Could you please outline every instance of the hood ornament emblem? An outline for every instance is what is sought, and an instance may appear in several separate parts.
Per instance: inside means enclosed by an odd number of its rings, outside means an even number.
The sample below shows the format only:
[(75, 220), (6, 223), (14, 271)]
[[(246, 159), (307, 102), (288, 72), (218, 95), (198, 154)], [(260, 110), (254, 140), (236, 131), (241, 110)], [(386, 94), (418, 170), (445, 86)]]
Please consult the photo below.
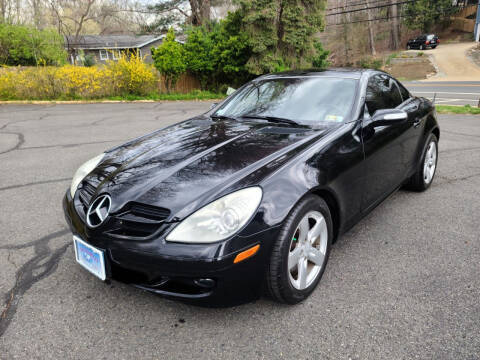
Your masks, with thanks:
[(110, 211), (111, 205), (111, 197), (105, 194), (96, 198), (93, 202), (88, 209), (86, 216), (86, 220), (87, 224), (90, 228), (95, 228), (101, 225), (105, 220), (108, 216)]

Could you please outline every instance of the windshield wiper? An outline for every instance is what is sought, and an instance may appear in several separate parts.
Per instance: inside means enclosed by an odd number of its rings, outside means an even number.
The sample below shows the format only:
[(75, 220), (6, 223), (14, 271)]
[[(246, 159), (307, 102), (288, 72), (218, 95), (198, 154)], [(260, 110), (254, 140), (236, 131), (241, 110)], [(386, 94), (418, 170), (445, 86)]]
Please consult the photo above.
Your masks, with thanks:
[(293, 120), (285, 118), (272, 116), (267, 116), (252, 114), (246, 114), (248, 115), (244, 115), (240, 116), (243, 118), (254, 119), (268, 120), (267, 121), (279, 123), (284, 123), (294, 125), (300, 125), (299, 123)]
[(234, 117), (222, 115), (214, 115), (216, 114), (209, 116), (213, 119), (224, 120), (231, 120), (238, 121), (238, 119)]

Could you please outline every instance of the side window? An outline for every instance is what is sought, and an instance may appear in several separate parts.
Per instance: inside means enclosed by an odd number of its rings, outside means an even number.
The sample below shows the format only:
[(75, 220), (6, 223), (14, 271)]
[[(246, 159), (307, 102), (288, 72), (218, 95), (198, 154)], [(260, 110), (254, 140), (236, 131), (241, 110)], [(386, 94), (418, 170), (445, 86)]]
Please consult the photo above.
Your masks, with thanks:
[(367, 86), (366, 97), (366, 105), (368, 109), (369, 115), (373, 115), (376, 111), (385, 107), (385, 100), (380, 85), (377, 80), (377, 76), (374, 76), (369, 79)]
[(378, 74), (371, 77), (368, 82), (366, 96), (366, 105), (371, 116), (378, 110), (395, 108), (402, 103), (402, 97), (398, 88), (392, 79), (387, 76), (382, 74)]
[(400, 90), (400, 92), (402, 96), (403, 102), (404, 102), (411, 97), (409, 92), (403, 85), (398, 82), (396, 82)]
[(402, 96), (396, 82), (391, 78), (389, 78), (389, 82), (390, 90), (389, 88), (390, 96), (392, 101), (391, 102), (392, 107), (394, 108), (398, 106), (403, 102), (402, 97)]

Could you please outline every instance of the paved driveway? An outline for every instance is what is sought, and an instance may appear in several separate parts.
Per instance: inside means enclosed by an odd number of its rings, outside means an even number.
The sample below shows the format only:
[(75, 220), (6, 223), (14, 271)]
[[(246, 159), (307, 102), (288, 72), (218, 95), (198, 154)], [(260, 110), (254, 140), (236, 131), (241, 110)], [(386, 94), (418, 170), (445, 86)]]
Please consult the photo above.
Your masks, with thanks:
[(306, 302), (294, 307), (282, 306), (263, 299), (255, 303), (228, 309), (205, 309), (167, 300), (115, 282), (109, 285), (99, 281), (75, 264), (70, 234), (66, 228), (61, 207), (61, 199), (76, 168), (84, 161), (108, 148), (134, 137), (208, 109), (209, 102), (172, 102), (164, 103), (0, 106), (0, 359), (204, 359), (221, 358), (230, 359), (277, 358), (316, 359), (322, 358), (341, 359), (478, 359), (480, 355), (480, 224), (480, 117), (464, 116), (441, 116), (441, 152), (437, 177), (430, 191), (421, 194), (399, 191), (338, 241), (333, 248), (330, 261), (320, 286)]
[(462, 42), (449, 44), (441, 43), (436, 49), (430, 50), (426, 50), (425, 53), (432, 56), (439, 74), (422, 81), (426, 82), (433, 81), (480, 81), (480, 67), (478, 66), (468, 57), (467, 52), (478, 44), (474, 42)]

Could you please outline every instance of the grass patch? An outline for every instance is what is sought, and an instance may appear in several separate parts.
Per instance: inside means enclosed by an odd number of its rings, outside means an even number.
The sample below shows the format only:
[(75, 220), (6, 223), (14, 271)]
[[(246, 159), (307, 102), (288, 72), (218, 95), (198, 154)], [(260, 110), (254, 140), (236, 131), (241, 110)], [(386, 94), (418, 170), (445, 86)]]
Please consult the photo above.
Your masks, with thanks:
[(144, 100), (151, 101), (169, 101), (192, 100), (220, 100), (225, 98), (226, 94), (215, 93), (207, 91), (201, 91), (197, 90), (189, 93), (172, 93), (168, 94), (164, 93), (154, 93), (146, 95), (135, 95), (129, 94), (125, 95), (101, 97), (94, 98), (77, 96), (71, 96), (61, 95), (56, 98), (48, 99), (32, 97), (26, 100), (12, 97), (7, 99), (0, 99), (0, 101), (23, 101), (27, 102), (34, 101), (47, 101), (58, 102), (64, 101), (68, 102), (73, 101), (90, 102), (113, 101), (140, 101)]
[(215, 93), (207, 91), (194, 91), (192, 92), (183, 94), (181, 93), (172, 93), (168, 94), (162, 93), (155, 93), (145, 96), (129, 95), (121, 96), (117, 96), (107, 97), (106, 100), (130, 101), (143, 100), (152, 100), (156, 101), (167, 100), (213, 100), (226, 98), (224, 94)]
[(465, 114), (480, 115), (480, 108), (476, 108), (469, 105), (462, 106), (442, 105), (436, 105), (436, 109), (439, 114)]

